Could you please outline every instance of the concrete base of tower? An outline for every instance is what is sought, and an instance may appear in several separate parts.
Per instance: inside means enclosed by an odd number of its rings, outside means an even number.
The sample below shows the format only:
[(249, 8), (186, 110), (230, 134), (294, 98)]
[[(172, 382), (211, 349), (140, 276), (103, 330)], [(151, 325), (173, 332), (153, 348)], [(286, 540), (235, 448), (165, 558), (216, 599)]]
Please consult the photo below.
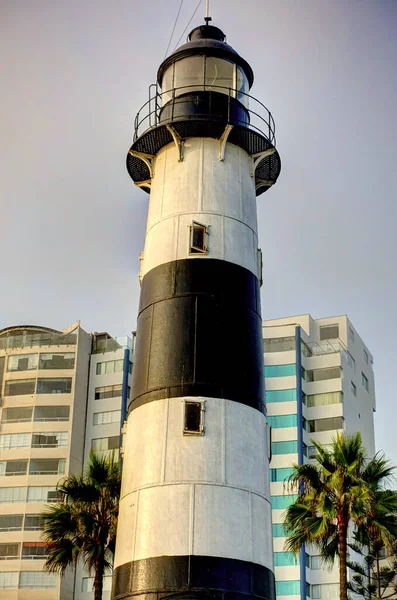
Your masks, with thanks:
[(245, 561), (219, 557), (188, 555), (186, 556), (164, 556), (134, 561), (121, 565), (115, 569), (113, 580), (112, 600), (119, 600), (141, 599), (148, 600), (159, 600), (168, 596), (201, 600), (215, 599), (240, 600), (275, 600), (274, 574), (271, 570), (261, 565)]

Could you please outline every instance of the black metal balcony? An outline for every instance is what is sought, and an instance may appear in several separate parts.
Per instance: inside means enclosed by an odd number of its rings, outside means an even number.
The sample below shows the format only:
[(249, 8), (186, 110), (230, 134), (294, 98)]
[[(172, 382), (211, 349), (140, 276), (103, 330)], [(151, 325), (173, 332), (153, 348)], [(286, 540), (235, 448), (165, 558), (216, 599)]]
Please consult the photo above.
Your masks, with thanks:
[[(235, 89), (218, 86), (212, 86), (208, 89), (198, 86), (190, 85), (159, 93), (155, 93), (137, 114), (134, 125), (133, 143), (127, 156), (127, 169), (134, 182), (146, 191), (150, 193), (150, 186), (144, 184), (150, 181), (150, 168), (147, 157), (155, 156), (161, 148), (175, 140), (174, 135), (182, 140), (192, 137), (211, 137), (220, 140), (229, 125), (227, 141), (244, 149), (252, 156), (260, 158), (255, 166), (255, 175), (257, 195), (261, 194), (276, 182), (281, 168), (281, 161), (275, 146), (275, 122), (269, 110), (260, 102), (250, 95)], [(146, 161), (140, 158), (145, 157)]]

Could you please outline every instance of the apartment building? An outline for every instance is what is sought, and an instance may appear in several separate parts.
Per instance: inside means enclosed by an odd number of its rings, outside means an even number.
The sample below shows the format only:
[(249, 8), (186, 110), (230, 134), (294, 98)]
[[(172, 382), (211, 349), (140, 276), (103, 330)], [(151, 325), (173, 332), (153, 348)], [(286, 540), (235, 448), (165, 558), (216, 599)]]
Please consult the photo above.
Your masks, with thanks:
[(89, 457), (90, 449), (104, 453), (114, 452), (117, 456), (120, 442), (120, 428), (128, 397), (132, 344), (129, 338), (113, 339), (107, 334), (87, 334), (77, 322), (66, 330), (60, 331), (44, 327), (30, 326), (9, 327), (0, 331), (0, 595), (3, 600), (68, 600), (74, 598), (91, 598), (91, 577), (81, 569), (61, 577), (44, 572), (45, 545), (42, 539), (42, 523), (40, 515), (47, 505), (58, 500), (56, 485), (61, 478), (71, 473), (81, 473)]
[(307, 597), (313, 600), (327, 600), (339, 598), (338, 570), (325, 568), (318, 555), (309, 548), (298, 557), (284, 551), (285, 535), (282, 525), (283, 513), (294, 497), (286, 487), (285, 481), (291, 473), (291, 464), (312, 460), (315, 450), (311, 440), (315, 440), (323, 444), (328, 444), (338, 431), (352, 433), (360, 430), (369, 455), (373, 455), (375, 451), (373, 414), (375, 407), (373, 364), (372, 355), (346, 316), (318, 319), (314, 319), (309, 315), (300, 315), (295, 317), (271, 320), (263, 323), (266, 398), (268, 422), (271, 427), (272, 451), (270, 478), (276, 587), (277, 600), (303, 600)]

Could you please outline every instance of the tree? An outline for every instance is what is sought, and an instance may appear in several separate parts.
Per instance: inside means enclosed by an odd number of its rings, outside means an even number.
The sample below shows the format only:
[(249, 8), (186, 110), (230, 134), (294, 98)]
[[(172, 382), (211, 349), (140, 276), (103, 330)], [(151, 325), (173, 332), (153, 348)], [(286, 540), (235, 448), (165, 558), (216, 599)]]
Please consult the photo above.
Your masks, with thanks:
[(323, 560), (332, 564), (338, 555), (339, 563), (340, 600), (347, 600), (347, 548), (349, 523), (358, 524), (362, 523), (372, 495), (381, 485), (389, 480), (394, 469), (380, 453), (368, 462), (360, 432), (350, 436), (341, 434), (334, 438), (329, 449), (313, 441), (317, 453), (314, 464), (293, 465), (293, 475), (289, 478), (289, 484), (298, 490), (298, 499), (285, 511), (284, 526), (287, 533), (286, 548), (297, 554), (304, 544), (311, 544), (317, 547)]
[(103, 577), (106, 570), (111, 568), (115, 545), (121, 478), (117, 462), (112, 458), (103, 458), (91, 453), (88, 467), (83, 475), (71, 475), (58, 484), (57, 489), (64, 500), (50, 507), (43, 513), (44, 527), (44, 538), (47, 544), (47, 556), (45, 567), (47, 571), (63, 574), (68, 567), (76, 564), (79, 559), (83, 560), (89, 571), (94, 573), (94, 600), (102, 600)]
[[(369, 599), (375, 596), (379, 598), (387, 598), (396, 597), (397, 589), (397, 492), (390, 490), (379, 489), (371, 495), (370, 501), (364, 514), (354, 533), (354, 543), (348, 544), (361, 558), (361, 563), (349, 562), (348, 566), (354, 573), (353, 579), (349, 585), (349, 589)], [(382, 564), (382, 558), (388, 554), (390, 558), (388, 562)]]

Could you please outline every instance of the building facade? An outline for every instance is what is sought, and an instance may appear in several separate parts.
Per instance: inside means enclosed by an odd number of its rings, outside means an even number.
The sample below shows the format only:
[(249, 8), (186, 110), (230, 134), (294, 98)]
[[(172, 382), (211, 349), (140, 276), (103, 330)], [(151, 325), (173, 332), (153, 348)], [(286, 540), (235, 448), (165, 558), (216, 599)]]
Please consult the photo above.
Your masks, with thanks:
[(270, 479), (276, 590), (278, 600), (304, 600), (306, 596), (312, 600), (326, 600), (339, 598), (339, 576), (337, 568), (329, 569), (322, 564), (318, 555), (306, 548), (298, 558), (284, 550), (285, 535), (282, 525), (284, 511), (295, 498), (286, 488), (285, 481), (291, 473), (293, 463), (301, 464), (313, 458), (315, 449), (311, 439), (328, 445), (337, 432), (353, 433), (360, 430), (369, 456), (375, 454), (373, 414), (375, 410), (375, 399), (372, 355), (346, 316), (314, 320), (309, 314), (294, 317), (265, 321), (263, 325), (266, 401), (268, 422), (271, 427), (272, 453)]
[(10, 327), (0, 331), (0, 596), (3, 600), (65, 600), (90, 597), (91, 579), (81, 568), (61, 578), (44, 571), (45, 545), (42, 539), (42, 522), (40, 515), (48, 504), (58, 500), (56, 485), (61, 478), (72, 473), (80, 473), (88, 460), (91, 449), (104, 453), (118, 452), (123, 409), (126, 405), (129, 384), (131, 340), (126, 337), (118, 341), (105, 334), (88, 334), (76, 323), (65, 331), (33, 326)]

